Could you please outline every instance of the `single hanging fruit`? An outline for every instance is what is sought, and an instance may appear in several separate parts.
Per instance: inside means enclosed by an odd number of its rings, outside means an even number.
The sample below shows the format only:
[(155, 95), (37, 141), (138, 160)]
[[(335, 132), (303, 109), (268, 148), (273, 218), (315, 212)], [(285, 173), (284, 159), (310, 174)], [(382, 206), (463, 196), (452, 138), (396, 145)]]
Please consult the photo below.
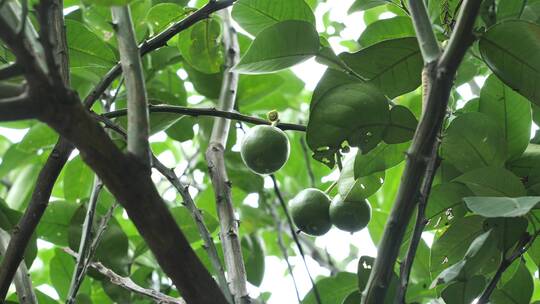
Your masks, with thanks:
[(257, 125), (249, 130), (242, 141), (241, 148), (241, 154), (243, 161), (247, 167), (256, 173), (261, 174), (271, 174), (283, 167), (289, 156), (290, 148), (288, 139), (285, 133), (281, 130), (273, 126), (265, 125)]
[(336, 195), (331, 203), (329, 212), (331, 221), (335, 226), (341, 230), (347, 231), (352, 233), (359, 231), (367, 226), (371, 218), (371, 208), (369, 204), (366, 200), (356, 201), (354, 202), (344, 201), (340, 195)]
[(289, 203), (290, 212), (296, 226), (302, 231), (307, 234), (318, 236), (322, 235), (329, 231), (332, 225), (329, 214), (330, 200), (327, 194), (320, 190), (312, 188), (308, 188), (303, 190), (294, 197)]

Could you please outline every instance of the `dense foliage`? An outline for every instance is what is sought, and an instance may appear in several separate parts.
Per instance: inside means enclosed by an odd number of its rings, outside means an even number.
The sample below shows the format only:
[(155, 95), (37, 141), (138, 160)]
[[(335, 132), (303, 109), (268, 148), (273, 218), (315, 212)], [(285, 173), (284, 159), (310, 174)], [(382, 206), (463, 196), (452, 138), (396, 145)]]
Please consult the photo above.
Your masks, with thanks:
[[(410, 145), (422, 113), (422, 74), (424, 62), (407, 3), (395, 0), (355, 0), (348, 11), (364, 29), (355, 40), (343, 39), (344, 23), (331, 17), (329, 8), (340, 0), (236, 0), (230, 11), (237, 28), (240, 59), (232, 70), (240, 74), (234, 110), (242, 114), (232, 123), (225, 149), (225, 165), (232, 188), (232, 201), (239, 223), (239, 235), (251, 296), (262, 303), (272, 303), (272, 290), (258, 291), (265, 276), (265, 262), (271, 255), (284, 263), (290, 256), (302, 256), (297, 246), (301, 244), (307, 259), (328, 270), (329, 275), (315, 278), (316, 287), (301, 297), (302, 303), (346, 304), (359, 303), (375, 258), (356, 254), (365, 251), (366, 244), (351, 242), (348, 256), (341, 260), (329, 255), (313, 235), (323, 234), (331, 225), (354, 232), (365, 227), (376, 247), (380, 242), (398, 190)], [(434, 161), (436, 170), (426, 203), (423, 238), (419, 239), (406, 293), (406, 303), (469, 304), (493, 284), (491, 304), (540, 302), (540, 240), (535, 239), (540, 230), (540, 138), (533, 133), (540, 124), (540, 0), (484, 0), (473, 28), (475, 39), (457, 70)], [(221, 40), (227, 29), (221, 14), (215, 13), (184, 30), (142, 58), (150, 115), (150, 146), (154, 155), (186, 184), (222, 259), (219, 217), (205, 154), (211, 135), (228, 53)], [(73, 152), (53, 187), (49, 204), (23, 255), (39, 303), (65, 302), (70, 292), (76, 261), (64, 248), (79, 252), (81, 239), (88, 225), (88, 209), (95, 210), (91, 238), (96, 239), (92, 260), (140, 285), (173, 297), (181, 296), (161, 268), (126, 212), (77, 152)], [(40, 171), (58, 139), (58, 133), (45, 123), (32, 119), (0, 123), (0, 229), (11, 233), (28, 205)], [(83, 100), (121, 59), (109, 6), (127, 4), (124, 0), (65, 0), (64, 7), (71, 86)], [(137, 41), (143, 43), (204, 6), (206, 1), (133, 0), (129, 3)], [(196, 219), (170, 177), (153, 170), (152, 179), (188, 242), (211, 274), (217, 276)], [(242, 140), (255, 124), (268, 123), (267, 112), (278, 111), (280, 122), (289, 141), (288, 161), (281, 167), (285, 147), (282, 136), (267, 143), (263, 137), (252, 139), (249, 158), (255, 160), (262, 150), (256, 143), (267, 146), (283, 145), (270, 158), (280, 158), (270, 171), (258, 166), (256, 172), (269, 173), (281, 168), (271, 176), (258, 174), (244, 164), (240, 151)], [(113, 283), (91, 266), (77, 294), (76, 303), (152, 303), (151, 299)], [(462, 2), (457, 0), (429, 0), (427, 10), (437, 39), (443, 50), (453, 32)], [(91, 109), (97, 116), (111, 117), (112, 122), (125, 129), (128, 121), (121, 110), (128, 106), (124, 77), (117, 77)], [(337, 204), (354, 204), (322, 215), (311, 205), (300, 211), (295, 196), (307, 188), (318, 188)], [(406, 229), (396, 265), (387, 265), (394, 270), (385, 303), (393, 303), (417, 219), (414, 215)], [(290, 68), (313, 58), (327, 68), (312, 92)], [(0, 44), (0, 69), (15, 63), (15, 57), (6, 44)], [(0, 98), (23, 81), (22, 76), (0, 80)], [(324, 217), (323, 231), (304, 227), (296, 239), (292, 231), (318, 217)], [(106, 130), (119, 148), (126, 148), (125, 138), (112, 125)], [(0, 1), (0, 18), (5, 18), (10, 5), (18, 5), (18, 0)], [(29, 2), (29, 21), (37, 27), (35, 1)], [(291, 211), (299, 227), (291, 227), (285, 203), (292, 201)], [(20, 303), (13, 285), (8, 296), (8, 303)], [(291, 281), (273, 277), (275, 290)], [(8, 243), (10, 237), (0, 233), (0, 245)], [(300, 261), (291, 267), (305, 267)]]

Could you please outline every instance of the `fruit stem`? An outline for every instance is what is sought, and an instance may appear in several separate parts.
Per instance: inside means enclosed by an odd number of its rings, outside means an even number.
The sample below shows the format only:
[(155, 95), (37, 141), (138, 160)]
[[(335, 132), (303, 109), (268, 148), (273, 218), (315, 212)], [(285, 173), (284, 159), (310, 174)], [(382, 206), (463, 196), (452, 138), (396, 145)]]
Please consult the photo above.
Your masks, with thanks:
[(333, 181), (331, 185), (324, 191), (327, 194), (329, 194), (337, 184), (337, 180), (335, 181)]

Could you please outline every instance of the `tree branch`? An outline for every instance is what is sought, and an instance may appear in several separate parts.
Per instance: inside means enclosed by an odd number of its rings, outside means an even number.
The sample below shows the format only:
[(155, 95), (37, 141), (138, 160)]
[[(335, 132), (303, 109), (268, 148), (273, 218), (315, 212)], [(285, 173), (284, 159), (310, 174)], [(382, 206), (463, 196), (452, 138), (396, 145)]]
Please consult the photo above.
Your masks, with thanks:
[[(61, 137), (55, 146), (40, 173), (29, 204), (14, 231), (5, 256), (0, 265), (0, 299), (5, 298), (7, 291), (29, 241), (47, 206), (54, 184), (73, 149), (72, 143)], [(197, 22), (206, 18), (212, 13), (233, 4), (235, 0), (225, 0), (218, 3), (210, 3), (179, 22), (174, 24), (153, 38), (142, 44), (145, 48), (140, 51), (144, 55), (164, 45), (176, 34), (188, 28)], [(94, 88), (84, 101), (85, 107), (90, 108), (121, 72), (120, 64), (116, 64)], [(6, 3), (2, 8), (0, 18), (0, 40), (12, 42), (9, 29), (3, 19)], [(67, 48), (58, 46), (58, 51), (62, 60), (59, 65), (67, 68)], [(53, 22), (61, 26), (55, 26), (54, 30), (65, 32), (63, 19), (58, 19)], [(31, 63), (34, 58), (33, 56), (26, 57), (22, 56), (20, 62)], [(27, 65), (23, 65), (26, 75), (32, 76), (32, 70), (28, 71)], [(0, 84), (1, 94), (7, 91), (5, 84)], [(33, 43), (39, 50), (41, 46), (37, 43), (37, 37)], [(63, 17), (62, 11), (53, 15)], [(65, 33), (56, 35), (63, 38)], [(215, 300), (219, 302), (219, 295)], [(58, 9), (63, 8), (59, 4)], [(66, 68), (60, 69), (65, 72)], [(40, 58), (45, 57), (40, 54)]]
[(0, 81), (3, 80), (19, 76), (23, 74), (23, 69), (20, 65), (16, 63), (12, 63), (0, 68)]
[(452, 35), (450, 46), (441, 56), (440, 61), (434, 61), (426, 66), (426, 70), (430, 85), (425, 102), (426, 107), (418, 126), (407, 154), (406, 165), (402, 177), (401, 182), (391, 213), (385, 227), (382, 238), (379, 244), (378, 253), (367, 284), (363, 293), (363, 304), (376, 304), (383, 303), (388, 290), (394, 267), (406, 229), (416, 205), (420, 187), (426, 171), (427, 162), (435, 144), (437, 135), (441, 129), (446, 112), (448, 100), (457, 68), (471, 42), (473, 25), (480, 7), (481, 1), (475, 0), (464, 0), (457, 23), (456, 29)]
[(484, 304), (488, 303), (491, 295), (496, 288), (496, 286), (502, 277), (503, 274), (512, 263), (523, 255), (530, 247), (537, 237), (539, 232), (537, 232), (532, 236), (526, 234), (519, 242), (509, 257), (505, 257), (501, 262), (496, 272), (486, 287), (482, 294), (478, 299), (477, 304)]
[[(238, 220), (236, 219), (232, 201), (231, 184), (228, 178), (224, 158), (224, 152), (230, 127), (230, 121), (223, 118), (215, 118), (209, 143), (206, 153), (206, 158), (209, 172), (214, 190), (220, 226), (220, 236), (222, 241), (225, 264), (232, 294), (236, 304), (251, 303), (247, 288), (247, 281), (245, 268), (238, 230)], [(229, 11), (225, 9), (222, 13), (223, 21), (223, 42), (226, 56), (225, 67), (219, 100), (219, 109), (226, 112), (230, 112), (234, 109), (239, 76), (231, 69), (239, 60), (240, 55), (236, 32), (231, 23)]]
[(426, 175), (424, 179), (420, 193), (420, 198), (417, 209), (417, 215), (415, 225), (405, 260), (401, 266), (400, 281), (400, 285), (396, 297), (396, 303), (405, 303), (406, 295), (411, 272), (418, 246), (420, 243), (422, 234), (426, 225), (427, 225), (428, 221), (425, 216), (425, 213), (432, 183), (441, 160), (438, 155), (438, 148), (441, 141), (438, 141), (434, 148), (429, 160), (426, 171)]
[[(179, 22), (173, 24), (157, 35), (143, 42), (139, 47), (140, 55), (143, 56), (163, 46), (165, 46), (170, 39), (180, 32), (188, 28), (199, 21), (206, 19), (213, 13), (223, 9), (232, 5), (237, 0), (222, 0), (220, 1), (210, 1), (204, 6)], [(88, 107), (103, 94), (110, 85), (121, 73), (121, 67), (119, 62), (113, 67), (107, 73), (86, 98), (83, 103)]]
[(147, 105), (147, 96), (144, 79), (140, 54), (136, 42), (129, 6), (113, 6), (111, 9), (113, 20), (113, 26), (116, 32), (118, 43), (122, 69), (125, 80), (127, 95), (127, 104), (128, 108), (127, 123), (127, 129), (128, 133), (127, 142), (127, 150), (137, 156), (143, 164), (150, 165), (150, 149), (148, 140), (149, 134), (149, 117)]
[(183, 203), (190, 212), (195, 221), (196, 224), (204, 243), (204, 248), (208, 255), (217, 277), (222, 291), (227, 298), (232, 303), (234, 303), (225, 275), (223, 267), (219, 259), (218, 253), (212, 237), (205, 224), (203, 215), (199, 209), (198, 209), (189, 193), (188, 187), (181, 182), (172, 169), (169, 169), (164, 165), (154, 156), (153, 159), (153, 165), (177, 190), (183, 199)]
[[(215, 108), (195, 108), (179, 106), (159, 105), (149, 105), (148, 108), (150, 113), (174, 113), (196, 117), (201, 116), (208, 116), (225, 118), (231, 120), (235, 120), (257, 125), (262, 124), (270, 125), (269, 121), (261, 118), (245, 115), (232, 110), (230, 111), (219, 110)], [(288, 123), (279, 123), (275, 126), (283, 130), (292, 130), (306, 132), (306, 126), (304, 125)], [(103, 116), (109, 118), (114, 118), (124, 116), (127, 114), (127, 109), (121, 109), (101, 114)]]
[(78, 256), (69, 289), (66, 302), (68, 304), (74, 303), (76, 296), (84, 278), (86, 265), (89, 258), (89, 250), (92, 240), (92, 229), (96, 207), (100, 192), (103, 187), (103, 185), (96, 176), (95, 178), (94, 185), (90, 198), (87, 211), (82, 228), (82, 233), (79, 245)]
[(41, 112), (41, 108), (39, 104), (32, 102), (28, 95), (29, 94), (25, 92), (17, 96), (0, 99), (0, 121), (12, 121), (37, 118)]
[[(19, 266), (14, 279), (15, 283), (16, 291), (20, 304), (38, 304), (37, 299), (33, 289), (28, 270), (25, 264), (21, 263)], [(9, 242), (10, 237), (8, 233), (1, 229), (0, 230), (0, 256), (4, 255)]]
[[(144, 288), (136, 284), (128, 277), (123, 277), (117, 274), (113, 271), (107, 268), (102, 264), (98, 262), (92, 262), (88, 265), (93, 268), (103, 275), (107, 277), (110, 281), (110, 282), (127, 290), (133, 293), (141, 295), (152, 299), (158, 303), (169, 304), (187, 304), (183, 299), (177, 299), (161, 293), (155, 290), (151, 289)], [(69, 248), (64, 248), (65, 252), (78, 260), (81, 259), (79, 255)]]
[(425, 64), (428, 64), (438, 59), (440, 55), (440, 49), (425, 6), (424, 0), (408, 0), (410, 11), (414, 27), (416, 33), (423, 59)]

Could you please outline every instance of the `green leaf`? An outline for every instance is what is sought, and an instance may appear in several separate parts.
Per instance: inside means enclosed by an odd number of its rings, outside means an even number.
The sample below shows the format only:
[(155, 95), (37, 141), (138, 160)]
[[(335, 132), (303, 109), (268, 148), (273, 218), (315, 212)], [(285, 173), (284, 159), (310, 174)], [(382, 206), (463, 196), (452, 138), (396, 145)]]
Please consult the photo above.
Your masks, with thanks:
[(244, 30), (255, 36), (264, 29), (279, 22), (289, 20), (300, 20), (315, 24), (315, 18), (311, 9), (303, 0), (275, 0), (271, 1), (261, 0), (240, 0), (235, 3), (232, 12), (232, 16)]
[(167, 28), (170, 24), (179, 20), (186, 16), (188, 12), (180, 6), (175, 3), (158, 3), (151, 8), (148, 12), (148, 14), (146, 17), (148, 23), (152, 28), (154, 34), (156, 34)]
[(209, 74), (220, 72), (223, 61), (223, 54), (221, 44), (221, 24), (216, 18), (210, 18), (199, 22), (190, 27), (186, 30), (181, 32), (178, 37), (178, 46), (183, 57), (192, 67), (201, 72)]
[(248, 282), (256, 286), (260, 286), (264, 277), (265, 267), (265, 254), (262, 246), (258, 237), (253, 234), (251, 234), (241, 239), (243, 256), (245, 261), (246, 273)]
[(91, 3), (102, 6), (120, 6), (125, 5), (129, 3), (134, 0), (90, 0), (90, 4)]
[[(65, 300), (67, 296), (75, 265), (75, 259), (69, 255), (62, 250), (57, 247), (54, 251), (54, 256), (50, 262), (50, 269), (49, 273), (50, 277), (50, 282), (60, 296), (60, 298)], [(90, 293), (90, 280), (84, 280), (79, 292), (84, 293)]]
[(487, 218), (484, 224), (486, 229), (492, 229), (497, 240), (498, 248), (503, 252), (505, 252), (513, 247), (524, 235), (526, 233), (528, 222), (525, 218), (520, 217), (516, 218)]
[(453, 265), (462, 259), (467, 251), (471, 243), (480, 235), (484, 233), (483, 226), (483, 219), (479, 216), (469, 216), (463, 218), (457, 219), (440, 237), (436, 238), (432, 246), (430, 261), (432, 274), (436, 274), (447, 267), (449, 265)]
[(392, 3), (392, 0), (356, 0), (351, 6), (348, 11), (349, 14), (353, 13), (353, 12), (366, 10), (375, 7), (386, 4)]
[(480, 295), (483, 290), (486, 283), (484, 277), (480, 276), (475, 276), (463, 282), (456, 282), (450, 285), (443, 290), (441, 295), (446, 303), (459, 304), (470, 304), (474, 299)]
[(482, 88), (479, 104), (479, 111), (487, 115), (500, 125), (501, 125), (506, 143), (506, 149), (510, 159), (518, 157), (525, 151), (530, 139), (530, 135), (532, 119), (531, 108), (530, 103), (523, 97), (501, 82), (495, 75), (491, 75)]
[[(342, 303), (348, 295), (352, 292), (357, 289), (357, 275), (352, 273), (344, 272), (340, 272), (335, 275), (336, 276), (324, 278), (320, 280), (316, 283), (317, 288), (321, 297), (321, 303)], [(316, 298), (312, 289), (305, 297), (302, 302), (302, 304), (317, 304)]]
[(519, 197), (515, 198), (507, 197), (465, 197), (464, 199), (468, 208), (474, 213), (486, 217), (518, 217), (526, 214), (540, 202), (540, 197)]
[(426, 210), (426, 217), (429, 221), (425, 229), (443, 228), (447, 226), (458, 218), (462, 218), (467, 212), (462, 198), (473, 194), (464, 184), (453, 182), (436, 185), (432, 187), (429, 198)]
[(393, 18), (378, 20), (367, 26), (358, 39), (359, 44), (363, 47), (368, 47), (381, 41), (400, 38), (407, 37), (414, 37), (415, 33), (413, 25), (410, 17), (398, 16)]
[(533, 278), (523, 260), (517, 260), (516, 263), (519, 263), (518, 269), (510, 281), (509, 281), (501, 288), (497, 288), (493, 293), (490, 299), (493, 304), (505, 304), (509, 303), (520, 304), (528, 304), (530, 301), (533, 294), (534, 284)]
[(82, 23), (68, 19), (66, 22), (66, 32), (70, 63), (70, 68), (86, 68), (99, 75), (104, 73), (118, 61), (114, 53), (108, 45)]
[(352, 54), (346, 53), (340, 54), (340, 58), (354, 71), (382, 90), (389, 98), (393, 98), (414, 90), (420, 86), (423, 63), (418, 45), (417, 39), (413, 37), (407, 37), (382, 41)]
[(383, 139), (386, 143), (390, 144), (394, 144), (406, 142), (412, 139), (414, 135), (418, 122), (414, 115), (408, 108), (404, 106), (397, 105), (391, 108), (390, 114), (390, 118), (387, 127), (384, 132)]
[(52, 148), (58, 139), (58, 134), (45, 124), (41, 123), (37, 123), (31, 127), (27, 133), (21, 141), (17, 147), (20, 150), (29, 153), (35, 153), (41, 149), (48, 149)]
[(37, 236), (42, 239), (60, 246), (68, 246), (68, 230), (70, 225), (71, 219), (77, 210), (78, 206), (72, 202), (58, 201), (54, 201), (49, 204), (38, 225), (36, 231)]
[(90, 169), (82, 160), (79, 155), (70, 161), (69, 161), (64, 170), (64, 195), (66, 200), (73, 201), (81, 200), (85, 198), (89, 197), (92, 189), (94, 179), (94, 175)]
[(456, 167), (459, 171), (466, 172), (478, 168), (490, 166), (502, 166), (506, 158), (506, 146), (501, 128), (488, 116), (484, 114), (472, 112), (463, 114), (454, 119), (446, 130), (443, 138), (441, 150), (442, 157)]
[(345, 160), (342, 171), (337, 182), (338, 193), (340, 194), (344, 201), (351, 202), (355, 202), (363, 200), (375, 193), (382, 185), (384, 180), (384, 171), (373, 174), (365, 177), (355, 178), (354, 173), (354, 168), (355, 158), (351, 157)]
[[(202, 240), (201, 239), (198, 228), (190, 212), (184, 207), (175, 207), (171, 209), (171, 213), (189, 242), (192, 243)], [(207, 228), (210, 233), (214, 232), (218, 225), (217, 220), (208, 213), (203, 211), (203, 215), (205, 223)]]
[(373, 173), (386, 170), (395, 166), (402, 162), (405, 158), (405, 154), (410, 144), (408, 141), (407, 143), (395, 144), (389, 144), (381, 143), (374, 149), (365, 154), (357, 153), (355, 160), (355, 167), (354, 174), (356, 178), (370, 175)]
[(307, 142), (311, 150), (315, 152), (315, 156), (317, 160), (317, 152), (336, 151), (346, 139), (351, 146), (358, 146), (367, 151), (374, 147), (382, 139), (382, 135), (389, 118), (388, 105), (383, 95), (375, 88), (366, 84), (350, 84), (335, 88), (326, 93), (311, 110), (307, 130)]
[(478, 196), (514, 197), (525, 196), (525, 189), (519, 178), (509, 171), (503, 168), (495, 167), (486, 167), (484, 168), (480, 168), (466, 173), (454, 179), (453, 181), (465, 184), (474, 194)]
[(525, 21), (519, 20), (512, 20), (497, 24), (489, 29), (481, 38), (479, 44), (480, 52), (486, 63), (495, 74), (510, 87), (529, 99), (532, 102), (540, 105), (540, 44), (538, 38), (540, 34), (540, 25)]
[(278, 71), (287, 68), (304, 61), (316, 55), (319, 49), (319, 38), (315, 28), (311, 23), (305, 21), (293, 20), (288, 20), (277, 23), (266, 28), (258, 34), (245, 55), (241, 59), (234, 69), (240, 73), (251, 74), (268, 73)]

